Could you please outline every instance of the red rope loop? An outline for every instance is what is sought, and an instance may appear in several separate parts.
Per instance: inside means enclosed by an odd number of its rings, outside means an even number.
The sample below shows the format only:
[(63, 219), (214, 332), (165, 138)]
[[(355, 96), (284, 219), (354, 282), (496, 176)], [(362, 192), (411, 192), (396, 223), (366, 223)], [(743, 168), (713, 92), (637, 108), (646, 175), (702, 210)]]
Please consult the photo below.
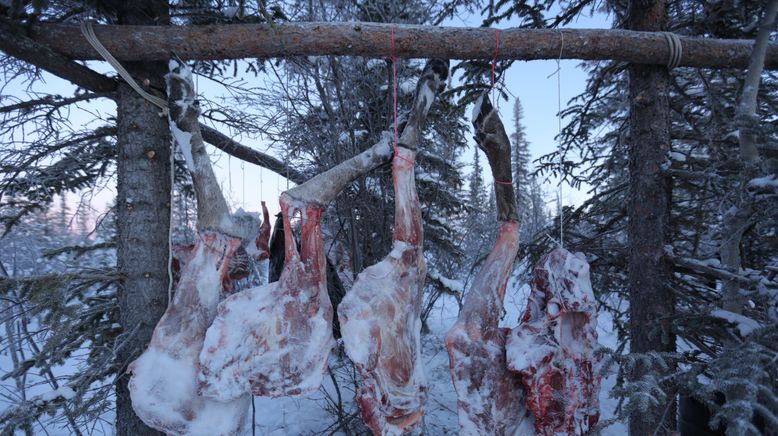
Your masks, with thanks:
[(413, 160), (408, 159), (399, 155), (398, 138), (397, 108), (397, 74), (395, 46), (395, 28), (393, 24), (390, 28), (391, 30), (391, 59), (393, 71), (393, 122), (394, 126), (393, 147), (394, 156), (412, 164), (414, 164)]
[(496, 43), (494, 55), (492, 60), (491, 71), (491, 81), (492, 99), (496, 105), (495, 92), (495, 76), (496, 64), (497, 58), (499, 54), (500, 41), (499, 36), (499, 29), (495, 29), (495, 33)]
[(499, 181), (495, 180), (494, 182), (495, 184), (504, 185), (512, 185), (512, 182)]

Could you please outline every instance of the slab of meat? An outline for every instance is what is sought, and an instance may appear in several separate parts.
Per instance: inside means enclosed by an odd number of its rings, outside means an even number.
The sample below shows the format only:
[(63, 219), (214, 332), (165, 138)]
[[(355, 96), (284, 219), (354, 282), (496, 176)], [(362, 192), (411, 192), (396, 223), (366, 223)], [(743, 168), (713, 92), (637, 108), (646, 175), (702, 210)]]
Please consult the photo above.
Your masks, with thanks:
[[(326, 205), (357, 177), (366, 173), (387, 161), (391, 155), (388, 137), (384, 135), (381, 140), (370, 148), (281, 195), (282, 221), (276, 221), (274, 242), (284, 240), (284, 262), (278, 281), (235, 294), (219, 305), (218, 316), (208, 331), (201, 356), (201, 392), (205, 395), (224, 400), (234, 398), (251, 389), (255, 395), (270, 396), (299, 395), (319, 388), (333, 344), (332, 305), (327, 292), (326, 265), (321, 221)], [(299, 254), (290, 221), (300, 213), (301, 248)], [(269, 222), (267, 214), (264, 222)]]
[[(285, 264), (279, 281), (234, 294), (219, 304), (217, 317), (207, 332), (200, 357), (200, 391), (203, 395), (224, 401), (240, 397), (250, 391), (261, 396), (299, 395), (319, 388), (334, 341), (332, 335), (332, 320), (333, 312), (326, 288), (326, 264), (321, 227), (323, 207), (294, 201), (285, 192), (281, 197), (285, 237)], [(299, 214), (301, 224), (301, 249), (298, 253), (290, 221)]]
[(596, 329), (597, 313), (589, 275), (589, 267), (582, 253), (573, 254), (562, 248), (558, 248), (540, 259), (533, 272), (532, 290), (519, 326), (512, 331), (507, 340), (507, 360), (509, 368), (520, 373), (527, 392), (527, 405), (535, 417), (535, 432), (539, 435), (587, 435), (595, 426), (599, 417), (598, 397), (601, 378), (597, 371), (601, 360), (593, 353), (598, 346)]
[(477, 102), (474, 112), (474, 126), (478, 145), (487, 155), (496, 182), (495, 190), (500, 226), (495, 245), (476, 276), (468, 293), (457, 321), (447, 333), (445, 340), (450, 362), (450, 370), (458, 399), (458, 412), (461, 435), (532, 435), (532, 418), (525, 407), (525, 395), (520, 376), (509, 371), (505, 359), (505, 340), (511, 329), (498, 328), (503, 312), (503, 302), (507, 284), (519, 247), (519, 227), (513, 190), (510, 164), (511, 146), (499, 116), (484, 94)]
[(223, 295), (232, 285), (230, 277), (243, 275), (241, 268), (246, 253), (240, 243), (248, 237), (256, 234), (255, 225), (251, 220), (236, 220), (230, 213), (215, 177), (199, 129), (199, 107), (195, 101), (190, 70), (177, 59), (170, 59), (170, 72), (166, 77), (171, 131), (177, 144), (184, 154), (193, 180), (198, 206), (198, 240), (193, 248), (177, 250), (180, 272), (173, 299), (155, 329), (149, 346), (140, 357), (129, 365), (128, 372), (132, 373), (129, 388), (134, 410), (147, 425), (169, 434), (194, 435), (233, 435), (243, 432), (251, 396), (242, 395), (225, 402), (217, 401), (199, 396), (197, 390), (197, 375), (199, 371), (199, 356), (206, 331), (215, 317), (217, 305)]
[(420, 124), (424, 119), (439, 88), (448, 75), (448, 64), (442, 61), (429, 61), (417, 87), (416, 101), (401, 137), (392, 162), (392, 168), (395, 196), (395, 224), (393, 232), (393, 249), (385, 259), (361, 272), (337, 309), (345, 350), (363, 378), (358, 397), (363, 419), (376, 435), (399, 435), (414, 428), (422, 418), (427, 396), (427, 388), (421, 360), (420, 337), (421, 323), (420, 318), (421, 302), (426, 272), (426, 266), (422, 250), (423, 240), (421, 213), (414, 178), (414, 164)]
[(258, 261), (268, 260), (269, 256), (269, 243), (271, 232), (271, 227), (269, 213), (264, 200), (261, 204), (263, 212), (263, 218), (260, 230), (255, 241), (255, 245), (257, 252), (254, 258)]
[(217, 232), (207, 231), (200, 234), (191, 258), (182, 269), (181, 276), (173, 300), (154, 330), (151, 343), (145, 352), (129, 366), (128, 371), (132, 373), (129, 386), (133, 407), (138, 416), (149, 426), (169, 434), (184, 435), (237, 435), (244, 427), (251, 396), (244, 395), (227, 402), (220, 402), (197, 395), (197, 373), (199, 369), (198, 358), (206, 330), (214, 318), (223, 282), (226, 278), (229, 263), (241, 239), (228, 237)]

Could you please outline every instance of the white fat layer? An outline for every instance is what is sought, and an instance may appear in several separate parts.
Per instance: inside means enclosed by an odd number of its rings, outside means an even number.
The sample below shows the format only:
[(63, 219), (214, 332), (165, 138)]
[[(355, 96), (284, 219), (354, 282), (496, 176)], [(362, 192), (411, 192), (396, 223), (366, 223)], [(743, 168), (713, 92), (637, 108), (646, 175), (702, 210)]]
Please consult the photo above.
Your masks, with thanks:
[[(234, 240), (218, 234), (214, 240), (204, 239), (198, 241), (197, 248), (191, 260), (184, 266), (174, 299), (155, 329), (151, 344), (138, 359), (130, 365), (131, 377), (129, 387), (134, 410), (147, 425), (169, 434), (184, 435), (229, 435), (239, 433), (244, 427), (251, 396), (244, 395), (227, 402), (214, 401), (198, 395), (197, 374), (199, 368), (198, 357), (206, 328), (214, 318), (221, 290), (220, 262), (226, 260), (221, 258)], [(169, 317), (173, 317), (177, 322), (170, 322)]]

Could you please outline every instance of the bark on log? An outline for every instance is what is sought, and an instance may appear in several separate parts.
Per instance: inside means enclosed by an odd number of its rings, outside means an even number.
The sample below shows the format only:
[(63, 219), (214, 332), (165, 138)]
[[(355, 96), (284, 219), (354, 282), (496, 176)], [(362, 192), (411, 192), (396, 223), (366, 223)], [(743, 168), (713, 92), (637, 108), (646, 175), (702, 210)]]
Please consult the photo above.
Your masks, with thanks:
[[(184, 59), (219, 59), (321, 55), (345, 55), (375, 57), (385, 57), (391, 54), (390, 28), (395, 27), (395, 55), (406, 58), (491, 59), (495, 51), (495, 29), (422, 26), (355, 22), (347, 23), (306, 22), (308, 23), (219, 25), (175, 27), (95, 25), (94, 29), (98, 38), (116, 58), (123, 61), (142, 60), (166, 60), (172, 50)], [(532, 30), (512, 28), (500, 30), (499, 59), (537, 60), (562, 58), (567, 59), (598, 60), (610, 59), (635, 63), (666, 65), (670, 58), (669, 44), (661, 33), (620, 30), (585, 29)], [(682, 66), (713, 68), (747, 68), (754, 44), (753, 40), (733, 40), (680, 37), (683, 49)], [(41, 23), (32, 26), (30, 36), (36, 41), (73, 59), (84, 60), (98, 59), (98, 55), (83, 37), (77, 25)], [(778, 70), (778, 44), (769, 44), (765, 67)], [(0, 49), (6, 50), (1, 41)]]
[[(630, 347), (631, 353), (674, 352), (676, 348), (672, 319), (675, 313), (675, 300), (673, 290), (670, 285), (671, 271), (664, 247), (668, 243), (670, 231), (671, 181), (662, 174), (662, 167), (668, 160), (670, 141), (669, 73), (666, 67), (634, 64), (629, 67), (630, 134), (629, 163), (630, 184), (627, 233), (629, 245)], [(643, 410), (636, 410), (630, 414), (629, 425), (631, 435), (670, 435), (675, 428), (675, 399), (669, 396)], [(629, 22), (633, 29), (662, 30), (667, 22), (665, 0), (631, 0)], [(657, 369), (641, 361), (631, 374), (632, 380), (638, 380)], [(670, 386), (662, 384), (668, 395), (672, 395)]]
[[(126, 339), (125, 345), (118, 350), (115, 361), (122, 366), (116, 381), (116, 436), (149, 436), (161, 434), (146, 425), (134, 412), (127, 384), (129, 379), (124, 366), (136, 358), (149, 344), (154, 328), (168, 305), (168, 228), (160, 223), (168, 223), (170, 218), (171, 187), (170, 182), (170, 135), (167, 120), (158, 115), (158, 109), (126, 85), (120, 85), (117, 99), (117, 194), (116, 203), (117, 225), (117, 268), (125, 277), (118, 290), (119, 321)], [(119, 10), (119, 21), (123, 24), (156, 24), (168, 22), (167, 2), (160, 0), (141, 0)], [(161, 86), (166, 67), (165, 62), (143, 62), (139, 63), (127, 63), (126, 67), (132, 75), (149, 79), (152, 86)]]

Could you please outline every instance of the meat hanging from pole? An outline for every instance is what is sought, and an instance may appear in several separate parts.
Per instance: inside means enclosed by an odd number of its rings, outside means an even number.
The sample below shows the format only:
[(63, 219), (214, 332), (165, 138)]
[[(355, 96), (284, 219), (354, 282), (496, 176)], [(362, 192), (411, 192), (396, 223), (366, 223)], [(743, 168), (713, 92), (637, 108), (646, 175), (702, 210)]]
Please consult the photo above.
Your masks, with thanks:
[(519, 374), (527, 392), (527, 406), (535, 417), (535, 433), (540, 436), (565, 435), (587, 435), (594, 429), (599, 419), (599, 394), (601, 378), (599, 371), (602, 359), (597, 354), (597, 311), (589, 274), (589, 266), (582, 253), (572, 253), (559, 246), (540, 259), (534, 268), (529, 299), (520, 323), (508, 337), (506, 347), (508, 367)]
[(520, 375), (509, 371), (505, 357), (505, 341), (511, 329), (500, 328), (499, 323), (504, 311), (503, 304), (506, 288), (519, 248), (519, 223), (511, 171), (511, 145), (499, 115), (489, 100), (485, 92), (474, 105), (473, 120), (476, 143), (487, 156), (495, 182), (494, 187), (498, 213), (499, 228), (495, 244), (475, 278), (466, 296), (458, 319), (448, 332), (445, 341), (449, 356), (450, 370), (458, 400), (457, 405), (461, 435), (475, 436), (488, 434), (504, 436), (532, 434), (532, 417), (525, 405), (525, 394)]
[(199, 356), (207, 329), (215, 317), (217, 305), (224, 294), (231, 290), (231, 278), (243, 275), (243, 261), (235, 261), (247, 255), (243, 245), (257, 234), (259, 223), (231, 216), (214, 174), (200, 133), (198, 124), (199, 108), (194, 98), (191, 71), (176, 58), (170, 60), (170, 72), (166, 77), (169, 106), (170, 126), (175, 140), (185, 156), (193, 181), (198, 204), (198, 236), (193, 248), (180, 253), (180, 274), (172, 301), (154, 330), (150, 345), (127, 369), (132, 375), (128, 385), (134, 411), (148, 426), (172, 435), (232, 435), (244, 432), (250, 401), (250, 395), (241, 395), (225, 402), (213, 400), (199, 395), (198, 388)]
[(382, 261), (367, 268), (359, 274), (352, 288), (343, 299), (338, 309), (338, 313), (345, 351), (354, 363), (361, 377), (358, 399), (363, 419), (376, 435), (398, 435), (411, 430), (421, 422), (427, 398), (427, 386), (421, 360), (420, 340), (421, 328), (420, 314), (426, 267), (423, 251), (423, 238), (421, 212), (415, 185), (414, 166), (420, 129), (434, 99), (448, 76), (448, 62), (432, 59), (427, 64), (417, 85), (415, 101), (394, 152), (392, 171), (395, 196), (395, 220), (392, 250)]

